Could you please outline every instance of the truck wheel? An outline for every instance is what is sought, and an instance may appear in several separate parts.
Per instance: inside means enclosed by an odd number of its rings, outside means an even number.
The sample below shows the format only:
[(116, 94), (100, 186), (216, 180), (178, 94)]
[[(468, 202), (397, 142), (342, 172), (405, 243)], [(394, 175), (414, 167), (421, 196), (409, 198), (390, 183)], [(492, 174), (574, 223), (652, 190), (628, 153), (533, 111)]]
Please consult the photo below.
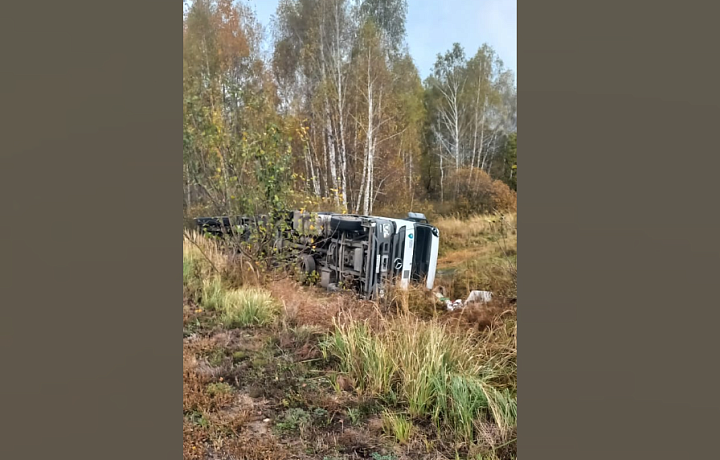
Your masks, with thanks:
[(300, 267), (303, 273), (307, 274), (311, 274), (312, 272), (316, 270), (316, 265), (315, 261), (313, 257), (309, 255), (302, 255), (300, 259)]
[(340, 215), (338, 216), (332, 216), (330, 222), (330, 226), (332, 231), (334, 232), (338, 230), (352, 232), (358, 231), (362, 230), (362, 221), (359, 217)]

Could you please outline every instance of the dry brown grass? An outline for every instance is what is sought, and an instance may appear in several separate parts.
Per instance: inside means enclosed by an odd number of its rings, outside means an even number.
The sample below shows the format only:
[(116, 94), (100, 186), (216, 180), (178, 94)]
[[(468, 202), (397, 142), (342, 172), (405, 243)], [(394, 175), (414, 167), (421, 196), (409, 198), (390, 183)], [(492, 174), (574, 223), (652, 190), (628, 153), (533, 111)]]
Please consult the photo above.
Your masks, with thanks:
[(237, 373), (241, 370), (233, 364), (233, 356), (226, 356), (234, 350), (257, 352), (262, 349), (263, 341), (249, 339), (238, 330), (226, 331), (219, 330), (206, 335), (194, 335), (183, 340), (183, 459), (227, 458), (248, 459), (282, 459), (290, 457), (289, 450), (270, 432), (270, 426), (263, 421), (266, 408), (262, 399), (255, 400), (238, 389), (239, 380), (243, 375)]
[(272, 293), (283, 305), (285, 323), (290, 326), (304, 325), (315, 326), (327, 331), (332, 329), (334, 320), (342, 317), (342, 312), (352, 311), (354, 316), (365, 319), (378, 320), (379, 314), (377, 305), (372, 302), (359, 300), (352, 292), (331, 293), (319, 287), (308, 287), (289, 279), (284, 279), (273, 283), (269, 288)]
[(192, 344), (183, 343), (183, 442), (184, 458), (191, 459), (206, 458), (208, 450), (217, 436), (217, 430), (223, 428), (220, 424), (210, 425), (211, 414), (231, 404), (234, 396), (230, 393), (213, 393), (208, 391), (208, 385), (217, 380), (206, 364), (197, 359), (197, 354), (211, 345), (206, 341), (199, 341)]
[[(401, 289), (396, 286), (392, 286), (386, 290), (386, 297), (383, 301), (381, 310), (387, 314), (412, 314), (425, 319), (430, 319), (435, 317), (445, 309), (439, 304), (436, 297), (433, 292), (427, 289), (422, 282), (417, 284), (410, 284), (407, 289)], [(386, 319), (383, 316), (382, 320)]]
[(444, 254), (438, 258), (438, 267), (440, 270), (455, 269), (469, 262), (476, 260), (485, 260), (493, 258), (497, 255), (497, 248), (487, 245), (484, 246), (471, 246)]
[(452, 327), (456, 326), (461, 330), (471, 328), (478, 331), (482, 331), (508, 320), (514, 320), (517, 316), (517, 310), (515, 305), (502, 300), (494, 300), (487, 303), (472, 302), (466, 304), (462, 309), (447, 313), (442, 316), (442, 321)]
[(509, 300), (516, 297), (517, 265), (517, 213), (510, 214), (479, 215), (464, 219), (449, 217), (439, 219), (436, 224), (440, 230), (441, 250), (438, 262), (438, 276), (436, 284), (445, 286), (449, 297), (464, 299), (471, 290), (490, 290), (496, 295)]
[(457, 216), (441, 217), (432, 223), (440, 230), (441, 248), (461, 248), (470, 245), (480, 245), (488, 242), (488, 240), (503, 238), (515, 241), (515, 250), (517, 235), (517, 213), (499, 213), (490, 215), (486, 214), (472, 216), (464, 218)]
[(183, 257), (194, 262), (197, 262), (202, 266), (198, 267), (200, 275), (210, 275), (214, 269), (217, 275), (228, 269), (230, 261), (217, 243), (201, 235), (198, 231), (193, 230), (191, 231), (185, 231), (183, 235)]
[(220, 277), (228, 284), (233, 287), (248, 286), (256, 286), (261, 283), (262, 275), (257, 266), (249, 259), (244, 257), (240, 254), (232, 253), (225, 249), (217, 242), (204, 236), (195, 230), (186, 230), (183, 234), (183, 270), (184, 280), (188, 277), (194, 277), (199, 280), (206, 280), (216, 277)]
[(208, 413), (222, 408), (228, 405), (233, 399), (232, 395), (228, 393), (213, 394), (207, 391), (207, 386), (213, 383), (220, 382), (223, 377), (217, 377), (217, 375), (205, 360), (198, 359), (197, 355), (208, 347), (208, 342), (196, 343), (183, 347), (183, 412), (191, 412)]

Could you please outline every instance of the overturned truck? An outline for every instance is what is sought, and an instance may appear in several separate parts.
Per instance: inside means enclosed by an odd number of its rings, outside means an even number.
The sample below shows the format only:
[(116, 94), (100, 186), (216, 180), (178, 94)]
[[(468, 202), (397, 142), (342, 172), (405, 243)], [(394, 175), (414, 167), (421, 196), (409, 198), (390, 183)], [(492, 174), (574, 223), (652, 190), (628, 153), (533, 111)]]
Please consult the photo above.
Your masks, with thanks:
[[(302, 270), (307, 274), (317, 273), (320, 285), (329, 290), (334, 290), (341, 286), (353, 290), (366, 299), (383, 298), (390, 283), (397, 283), (401, 289), (406, 289), (410, 283), (424, 283), (428, 289), (433, 289), (439, 245), (439, 232), (437, 228), (429, 224), (424, 215), (410, 212), (405, 220), (384, 217), (290, 211), (280, 218), (284, 219), (283, 226), (277, 226), (275, 247), (279, 250), (293, 251)], [(258, 221), (268, 222), (266, 216), (252, 217), (208, 217), (195, 219), (202, 232), (215, 235), (232, 234), (247, 236), (256, 228)]]

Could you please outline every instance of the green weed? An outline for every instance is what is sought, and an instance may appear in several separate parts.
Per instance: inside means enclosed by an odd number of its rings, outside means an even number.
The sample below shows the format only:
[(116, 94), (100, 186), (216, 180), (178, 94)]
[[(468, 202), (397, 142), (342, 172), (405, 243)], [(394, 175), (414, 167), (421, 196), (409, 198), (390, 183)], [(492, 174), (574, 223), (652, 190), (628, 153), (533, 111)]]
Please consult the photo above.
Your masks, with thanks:
[(215, 396), (232, 393), (233, 391), (233, 387), (225, 382), (217, 382), (215, 383), (211, 383), (207, 385), (206, 390), (209, 396)]
[(353, 425), (359, 425), (360, 420), (361, 418), (361, 414), (359, 409), (357, 408), (349, 408), (348, 407), (347, 412), (348, 417)]
[(397, 442), (403, 444), (407, 442), (412, 434), (413, 430), (413, 425), (411, 421), (403, 415), (390, 413), (386, 411), (382, 414), (383, 428), (386, 434), (391, 435), (395, 438)]
[(282, 421), (281, 421), (276, 424), (276, 428), (281, 431), (293, 431), (298, 430), (302, 431), (311, 424), (312, 420), (311, 415), (301, 408), (292, 408), (285, 411)]

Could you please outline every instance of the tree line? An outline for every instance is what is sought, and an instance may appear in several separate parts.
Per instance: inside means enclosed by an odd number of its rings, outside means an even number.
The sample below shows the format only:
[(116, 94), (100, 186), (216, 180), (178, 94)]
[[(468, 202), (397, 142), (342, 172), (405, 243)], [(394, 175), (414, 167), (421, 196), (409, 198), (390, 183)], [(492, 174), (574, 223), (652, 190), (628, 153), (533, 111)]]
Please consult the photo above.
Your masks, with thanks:
[(441, 209), (450, 212), (472, 212), (515, 208), (517, 184), (517, 94), (512, 71), (505, 69), (498, 54), (486, 44), (469, 56), (459, 43), (438, 56), (430, 76), (422, 81), (406, 45), (406, 0), (280, 0), (270, 29), (265, 31), (246, 3), (229, 0), (196, 0), (183, 6), (183, 204), (185, 213), (234, 213), (265, 212), (288, 207), (332, 209), (352, 213), (402, 213), (414, 207)]

